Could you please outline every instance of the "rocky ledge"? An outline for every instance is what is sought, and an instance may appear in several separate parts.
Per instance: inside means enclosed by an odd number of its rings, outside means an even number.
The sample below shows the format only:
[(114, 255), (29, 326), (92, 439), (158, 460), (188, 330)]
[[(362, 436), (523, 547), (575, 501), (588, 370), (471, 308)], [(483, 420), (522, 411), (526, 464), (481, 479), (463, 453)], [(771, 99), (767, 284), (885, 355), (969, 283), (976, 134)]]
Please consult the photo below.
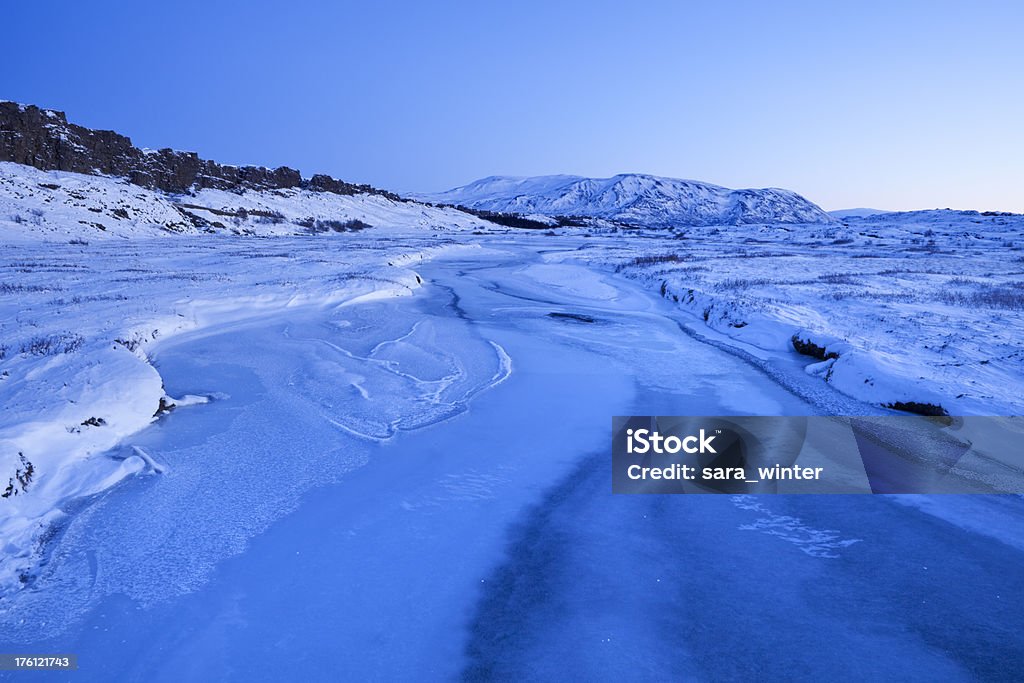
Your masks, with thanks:
[(137, 148), (128, 137), (112, 131), (90, 129), (68, 122), (64, 112), (4, 101), (0, 103), (0, 160), (32, 166), (39, 169), (123, 177), (135, 185), (171, 193), (186, 193), (206, 188), (234, 191), (298, 188), (344, 195), (377, 194), (400, 200), (397, 195), (365, 185), (352, 184), (320, 173), (305, 180), (298, 170), (283, 166), (273, 169), (256, 166), (233, 166), (202, 159), (195, 153), (169, 149), (145, 150)]

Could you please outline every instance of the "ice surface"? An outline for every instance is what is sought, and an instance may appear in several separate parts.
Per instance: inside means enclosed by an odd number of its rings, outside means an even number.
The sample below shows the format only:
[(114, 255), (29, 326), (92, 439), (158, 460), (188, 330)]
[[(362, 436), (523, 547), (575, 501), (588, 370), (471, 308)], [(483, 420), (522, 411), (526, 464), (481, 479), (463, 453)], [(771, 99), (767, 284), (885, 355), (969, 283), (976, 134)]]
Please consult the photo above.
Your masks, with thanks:
[[(413, 265), (450, 247), (456, 253), (477, 250), (436, 239), (395, 243), (379, 237), (341, 249), (334, 242), (282, 237), (271, 249), (263, 242), (221, 236), (216, 244), (185, 237), (170, 253), (164, 240), (136, 238), (129, 245), (107, 241), (87, 245), (24, 240), (7, 244), (2, 281), (8, 287), (0, 303), (0, 401), (0, 482), (31, 466), (32, 482), (1, 501), (0, 533), (5, 551), (0, 560), (0, 591), (20, 585), (39, 548), (39, 541), (64, 501), (98, 493), (132, 470), (103, 454), (150, 424), (163, 405), (177, 404), (179, 410), (192, 410), (199, 399), (168, 400), (162, 378), (147, 356), (158, 345), (186, 332), (202, 334), (231, 325), (242, 327), (262, 317), (288, 311), (408, 296), (421, 285), (414, 271), (389, 262)], [(455, 413), (476, 388), (453, 377), (432, 383), (434, 416)], [(389, 370), (383, 360), (357, 372), (378, 379), (375, 405), (394, 404), (385, 400), (388, 392), (404, 392), (420, 379)], [(330, 372), (343, 373), (344, 355), (324, 344), (304, 352), (327, 364)], [(399, 426), (393, 417), (370, 426), (370, 435), (382, 438)], [(496, 350), (482, 342), (481, 352), (497, 367)], [(354, 416), (348, 426), (358, 430), (360, 420)], [(467, 364), (484, 362), (467, 354)]]
[[(429, 513), (436, 528), (432, 542), (464, 547), (461, 539), (476, 538), (479, 553), (451, 552), (446, 570), (436, 548), (426, 549), (432, 568), (421, 595), (449, 596), (445, 628), (457, 632), (473, 593), (455, 598), (432, 581), (473, 583), (500, 551), (504, 525), (576, 463), (580, 453), (605, 447), (608, 414), (660, 407), (638, 396), (659, 396), (657, 403), (684, 412), (802, 411), (810, 408), (760, 375), (744, 376), (744, 363), (677, 333), (668, 305), (636, 287), (574, 266), (524, 267), (536, 255), (508, 247), (484, 260), (474, 254), (473, 273), (464, 272), (470, 262), (451, 258), (420, 266), (425, 285), (419, 296), (329, 309), (303, 309), (242, 324), (228, 323), (218, 335), (206, 329), (178, 335), (155, 346), (151, 355), (171, 394), (228, 395), (208, 404), (175, 411), (128, 442), (167, 469), (162, 475), (126, 482), (69, 519), (29, 590), (14, 594), (4, 603), (3, 622), (16, 633), (45, 633), (60, 641), (63, 631), (120, 594), (147, 611), (204, 591), (226, 557), (246, 555), (250, 540), (296, 509), (309, 489), (333, 484), (343, 509), (336, 519), (348, 527), (360, 519), (375, 525), (375, 544), (398, 548), (418, 543), (420, 521), (381, 528), (391, 504), (408, 513)], [(367, 619), (380, 619), (381, 600), (405, 599), (378, 594), (364, 617), (349, 611), (344, 626), (357, 643)], [(685, 357), (703, 370), (682, 386), (671, 363)], [(345, 484), (367, 467), (374, 471), (371, 488), (358, 494)], [(588, 324), (549, 317), (553, 308), (585, 313), (599, 322)], [(595, 296), (550, 288), (551, 275), (576, 283)], [(309, 523), (307, 534), (323, 534), (323, 522)], [(391, 620), (404, 609), (398, 605), (383, 612)], [(365, 500), (369, 491), (378, 491), (382, 501)], [(365, 587), (370, 577), (345, 579)], [(346, 499), (354, 494), (361, 501), (355, 510)], [(76, 593), (73, 602), (60, 598), (68, 590)]]

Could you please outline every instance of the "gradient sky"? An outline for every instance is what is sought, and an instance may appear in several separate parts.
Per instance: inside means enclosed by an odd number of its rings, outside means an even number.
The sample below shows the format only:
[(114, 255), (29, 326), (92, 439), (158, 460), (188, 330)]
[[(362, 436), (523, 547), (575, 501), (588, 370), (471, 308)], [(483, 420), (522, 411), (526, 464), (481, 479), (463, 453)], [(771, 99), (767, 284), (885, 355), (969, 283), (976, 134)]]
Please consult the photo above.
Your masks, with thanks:
[(6, 3), (3, 12), (5, 55), (0, 71), (0, 98), (65, 110), (72, 122), (127, 133), (138, 146), (183, 148), (226, 163), (286, 165), (401, 191), (437, 191), (491, 174), (529, 175), (559, 173), (600, 176), (632, 171), (703, 180), (731, 187), (786, 186), (829, 209), (860, 207), (895, 209), (948, 207), (1024, 211), (1024, 2), (1008, 2), (598, 2), (289, 2), (83, 2)]

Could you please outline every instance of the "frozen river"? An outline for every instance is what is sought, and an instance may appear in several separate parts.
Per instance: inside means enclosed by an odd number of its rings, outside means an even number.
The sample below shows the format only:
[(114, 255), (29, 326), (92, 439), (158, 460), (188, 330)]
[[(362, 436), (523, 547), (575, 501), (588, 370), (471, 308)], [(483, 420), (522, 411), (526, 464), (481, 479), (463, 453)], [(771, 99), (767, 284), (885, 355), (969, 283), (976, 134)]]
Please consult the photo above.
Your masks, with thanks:
[[(917, 501), (876, 496), (795, 497), (611, 496), (609, 417), (619, 414), (812, 414), (820, 411), (745, 361), (682, 333), (672, 307), (634, 284), (577, 266), (548, 264), (526, 248), (501, 244), (471, 259), (438, 259), (417, 268), (425, 283), (415, 296), (291, 313), (172, 339), (153, 355), (170, 395), (213, 394), (210, 404), (180, 409), (129, 441), (167, 467), (165, 474), (134, 477), (81, 508), (53, 541), (41, 577), (4, 608), (0, 652), (71, 652), (79, 655), (78, 681), (503, 679), (794, 679), (1011, 680), (1024, 664), (1024, 559), (1019, 498), (945, 499), (942, 514)], [(992, 520), (993, 533), (975, 534), (957, 521), (973, 516)]]

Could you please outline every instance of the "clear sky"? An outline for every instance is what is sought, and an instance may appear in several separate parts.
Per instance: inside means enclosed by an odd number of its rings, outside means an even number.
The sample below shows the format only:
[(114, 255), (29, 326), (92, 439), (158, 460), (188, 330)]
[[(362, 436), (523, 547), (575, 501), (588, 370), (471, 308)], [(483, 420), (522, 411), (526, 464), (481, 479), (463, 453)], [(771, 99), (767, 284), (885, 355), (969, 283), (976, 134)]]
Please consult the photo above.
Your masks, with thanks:
[(71, 121), (126, 133), (140, 146), (188, 149), (222, 162), (290, 166), (401, 191), (443, 190), (482, 176), (566, 173), (599, 177), (632, 171), (703, 180), (731, 187), (786, 186), (829, 209), (856, 207), (899, 209), (947, 207), (1024, 211), (1024, 2), (801, 2), (728, 1), (584, 2), (386, 2), (93, 2), (17, 2), (4, 5), (0, 98), (66, 110)]

